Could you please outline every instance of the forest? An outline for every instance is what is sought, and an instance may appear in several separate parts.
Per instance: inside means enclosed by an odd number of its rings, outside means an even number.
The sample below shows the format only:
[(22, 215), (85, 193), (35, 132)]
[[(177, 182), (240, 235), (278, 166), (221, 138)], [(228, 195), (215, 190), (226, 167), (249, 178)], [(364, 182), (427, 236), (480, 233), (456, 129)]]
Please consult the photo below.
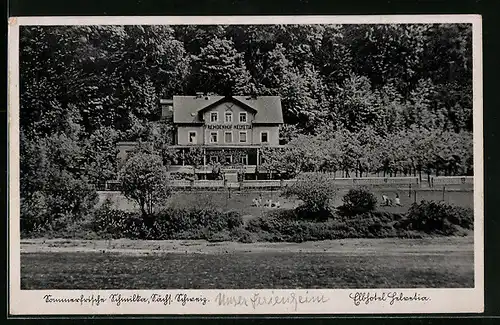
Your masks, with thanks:
[(472, 175), (472, 26), (465, 24), (404, 24), (366, 25), (274, 25), (82, 26), (22, 26), (20, 33), (20, 92), (21, 196), (25, 205), (29, 206), (41, 200), (47, 205), (75, 210), (82, 209), (97, 183), (116, 178), (116, 141), (152, 141), (164, 158), (171, 154), (166, 146), (172, 125), (160, 120), (159, 99), (201, 92), (224, 95), (280, 95), (286, 124), (281, 131), (282, 141), (289, 144), (286, 150), (265, 152), (267, 170), (286, 170), (294, 175), (302, 171), (341, 171), (346, 176), (363, 176), (368, 173), (403, 174)]

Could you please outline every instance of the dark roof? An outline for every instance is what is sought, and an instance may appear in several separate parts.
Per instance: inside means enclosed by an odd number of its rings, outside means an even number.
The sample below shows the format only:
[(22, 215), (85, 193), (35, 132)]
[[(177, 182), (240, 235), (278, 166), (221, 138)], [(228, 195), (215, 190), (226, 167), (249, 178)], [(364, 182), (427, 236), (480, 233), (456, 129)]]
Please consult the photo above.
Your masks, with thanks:
[(203, 96), (199, 97), (195, 96), (173, 96), (173, 106), (174, 110), (173, 119), (173, 123), (203, 123), (200, 119), (200, 113), (206, 108), (220, 102), (231, 101), (235, 102), (244, 108), (254, 109), (256, 113), (253, 123), (282, 124), (283, 120), (281, 102), (279, 96), (258, 96), (253, 98), (249, 96), (235, 96), (229, 97), (212, 95), (207, 97)]

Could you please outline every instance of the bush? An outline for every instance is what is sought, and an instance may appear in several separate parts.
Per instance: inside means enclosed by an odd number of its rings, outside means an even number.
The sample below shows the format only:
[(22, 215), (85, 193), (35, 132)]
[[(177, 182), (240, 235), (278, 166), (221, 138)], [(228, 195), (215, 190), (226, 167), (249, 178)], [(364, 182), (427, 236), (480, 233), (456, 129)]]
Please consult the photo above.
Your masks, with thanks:
[(230, 231), (243, 225), (243, 220), (240, 214), (235, 211), (223, 212), (218, 210), (208, 209), (165, 209), (155, 215), (155, 221), (152, 226), (145, 225), (142, 216), (137, 213), (112, 209), (110, 204), (105, 202), (100, 208), (95, 211), (92, 222), (92, 229), (99, 235), (108, 238), (123, 238), (160, 240), (169, 239), (205, 239), (211, 241), (224, 241), (231, 240)]
[(252, 243), (256, 241), (257, 237), (256, 235), (243, 227), (239, 227), (231, 230), (230, 235), (231, 239), (242, 243)]
[(47, 182), (46, 187), (43, 191), (35, 191), (31, 195), (21, 198), (20, 207), (20, 229), (23, 236), (41, 235), (47, 232), (60, 232), (71, 224), (80, 220), (93, 209), (98, 200), (98, 195), (93, 186), (87, 182), (86, 178), (82, 177), (78, 178), (63, 170), (52, 173), (50, 181)]
[(472, 209), (457, 207), (448, 204), (429, 201), (422, 201), (419, 203), (414, 203), (410, 208), (407, 216), (408, 220), (407, 226), (410, 229), (420, 231), (431, 234), (453, 235), (460, 232), (460, 228), (469, 229), (473, 229), (473, 213)]
[(408, 237), (406, 229), (398, 229), (394, 227), (398, 220), (403, 220), (403, 216), (395, 213), (381, 212), (367, 212), (345, 220), (330, 220), (321, 222), (297, 219), (290, 212), (291, 210), (283, 210), (281, 211), (274, 211), (262, 217), (251, 219), (248, 223), (246, 229), (255, 235), (259, 241), (285, 242), (296, 242), (350, 238), (376, 238), (399, 237)]
[(299, 178), (295, 183), (285, 188), (283, 195), (287, 197), (294, 196), (302, 200), (303, 204), (298, 212), (300, 217), (307, 219), (325, 220), (331, 216), (331, 210), (329, 205), (330, 201), (334, 200), (337, 192), (334, 182), (326, 176), (322, 174), (318, 173)]
[(230, 234), (226, 231), (224, 232), (207, 232), (206, 239), (207, 241), (212, 242), (216, 242), (231, 241), (232, 238), (231, 238)]
[(243, 225), (243, 220), (240, 214), (235, 211), (224, 212), (216, 209), (203, 209), (195, 208), (168, 208), (161, 211), (155, 215), (154, 232), (150, 235), (157, 239), (204, 239), (213, 241), (230, 240), (229, 234), (221, 234)]
[(243, 224), (243, 220), (239, 212), (233, 211), (224, 212), (216, 209), (201, 209), (197, 208), (185, 209), (175, 209), (169, 208), (163, 210), (156, 215), (156, 222), (161, 232), (168, 234), (174, 234), (187, 231), (192, 231), (198, 229), (206, 229), (213, 232), (228, 230), (241, 226)]
[(49, 211), (49, 207), (47, 206), (45, 197), (42, 192), (37, 191), (31, 197), (27, 198), (20, 197), (20, 228), (22, 237), (43, 233), (43, 230), (47, 228), (48, 219)]
[(136, 213), (113, 209), (110, 206), (106, 201), (102, 206), (95, 211), (92, 222), (92, 228), (97, 234), (106, 236), (108, 238), (124, 238), (143, 239), (147, 237), (145, 227), (143, 227), (142, 219), (140, 215)]
[(350, 189), (347, 194), (343, 196), (343, 205), (339, 207), (339, 211), (341, 215), (347, 216), (351, 216), (364, 213), (370, 212), (374, 210), (376, 206), (377, 202), (375, 195), (368, 190), (364, 188), (358, 188), (354, 189)]
[(147, 222), (149, 228), (154, 220), (153, 215), (155, 208), (159, 205), (170, 195), (170, 191), (167, 185), (167, 172), (160, 156), (144, 152), (138, 151), (128, 160), (119, 173), (120, 184), (122, 193), (129, 199), (134, 201), (139, 205), (145, 222)]

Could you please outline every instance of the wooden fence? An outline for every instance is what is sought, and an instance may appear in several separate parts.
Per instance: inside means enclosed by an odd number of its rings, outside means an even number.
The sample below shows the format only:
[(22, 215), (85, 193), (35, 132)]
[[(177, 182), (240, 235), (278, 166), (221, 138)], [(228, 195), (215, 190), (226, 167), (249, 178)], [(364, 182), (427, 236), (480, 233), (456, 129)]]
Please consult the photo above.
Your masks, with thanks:
[[(242, 182), (229, 182), (225, 180), (169, 180), (169, 186), (175, 189), (222, 189), (226, 188), (237, 189), (277, 189), (292, 185), (298, 180), (293, 179), (289, 180), (246, 180)], [(419, 186), (419, 181), (417, 177), (398, 177), (386, 178), (368, 177), (366, 178), (331, 178), (332, 182), (337, 185), (349, 187), (354, 186), (409, 186)], [(119, 183), (116, 181), (109, 181), (103, 186), (99, 186), (99, 190), (106, 191), (114, 191), (119, 190)]]
[(440, 176), (438, 177), (432, 177), (431, 179), (430, 186), (433, 187), (437, 187), (449, 185), (469, 185), (469, 186), (473, 185), (474, 181), (474, 180), (473, 176)]

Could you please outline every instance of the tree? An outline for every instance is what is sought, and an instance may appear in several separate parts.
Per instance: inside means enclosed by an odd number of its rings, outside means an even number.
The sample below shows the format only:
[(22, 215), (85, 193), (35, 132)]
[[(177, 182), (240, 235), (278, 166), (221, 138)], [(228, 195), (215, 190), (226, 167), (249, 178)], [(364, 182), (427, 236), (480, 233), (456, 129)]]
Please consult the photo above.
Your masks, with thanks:
[(261, 168), (269, 173), (279, 174), (281, 178), (294, 178), (302, 171), (303, 163), (301, 153), (297, 147), (290, 146), (288, 147), (281, 148), (269, 147), (264, 147), (260, 149), (262, 160)]
[(338, 90), (335, 100), (337, 105), (338, 117), (345, 128), (350, 131), (358, 131), (368, 125), (376, 125), (380, 117), (379, 107), (375, 104), (376, 98), (371, 88), (371, 84), (368, 78), (352, 74), (348, 79), (347, 78)]
[(204, 149), (200, 146), (193, 146), (184, 151), (183, 155), (185, 164), (187, 165), (191, 165), (193, 169), (193, 180), (197, 179), (196, 178), (196, 170), (199, 166), (203, 165), (204, 151)]
[(352, 64), (353, 58), (348, 44), (349, 40), (345, 36), (345, 28), (341, 25), (327, 25), (323, 34), (323, 38), (321, 42), (321, 46), (317, 58), (317, 65), (325, 79), (330, 85), (340, 84), (347, 78), (352, 71)]
[(237, 52), (232, 41), (225, 39), (221, 39), (215, 38), (208, 43), (206, 47), (202, 48), (200, 54), (192, 57), (195, 61), (195, 83), (206, 93), (214, 93), (222, 95), (239, 95), (248, 94), (251, 90), (250, 75), (246, 69), (242, 54)]
[(68, 132), (35, 139), (28, 139), (21, 132), (21, 171), (20, 175), (21, 201), (21, 225), (23, 231), (30, 231), (37, 227), (48, 229), (59, 230), (68, 225), (69, 221), (78, 220), (87, 214), (97, 202), (97, 194), (86, 174), (87, 170), (82, 147), (80, 147), (78, 139), (73, 138), (72, 132)]
[(400, 92), (406, 94), (411, 87), (417, 72), (420, 67), (425, 47), (427, 41), (425, 36), (429, 26), (424, 24), (415, 25), (407, 24), (385, 24), (375, 25), (368, 24), (364, 25), (346, 25), (345, 37), (349, 40), (349, 46), (353, 59), (353, 73), (368, 77), (371, 83), (377, 88), (383, 85), (390, 80), (395, 80)]
[(338, 208), (344, 216), (353, 216), (355, 215), (373, 211), (375, 209), (377, 202), (376, 196), (365, 188), (357, 188), (351, 189), (342, 197), (343, 205)]
[(128, 198), (135, 201), (140, 207), (144, 221), (147, 226), (152, 227), (154, 222), (154, 210), (156, 206), (168, 197), (170, 193), (167, 182), (168, 182), (166, 170), (163, 165), (161, 157), (157, 155), (139, 151), (130, 157), (120, 172), (119, 178), (121, 185), (121, 192)]
[(316, 219), (324, 219), (331, 216), (329, 205), (332, 200), (334, 200), (337, 190), (334, 183), (326, 176), (319, 173), (313, 173), (313, 174), (301, 177), (294, 183), (286, 187), (283, 192), (283, 195), (287, 197), (295, 196), (303, 202), (301, 209), (305, 218)]
[(116, 147), (116, 144), (120, 137), (120, 134), (114, 129), (110, 127), (103, 127), (93, 132), (89, 137), (88, 141), (83, 149), (86, 157), (86, 173), (92, 183), (97, 184), (106, 182), (107, 180), (116, 179), (117, 159), (118, 151)]

